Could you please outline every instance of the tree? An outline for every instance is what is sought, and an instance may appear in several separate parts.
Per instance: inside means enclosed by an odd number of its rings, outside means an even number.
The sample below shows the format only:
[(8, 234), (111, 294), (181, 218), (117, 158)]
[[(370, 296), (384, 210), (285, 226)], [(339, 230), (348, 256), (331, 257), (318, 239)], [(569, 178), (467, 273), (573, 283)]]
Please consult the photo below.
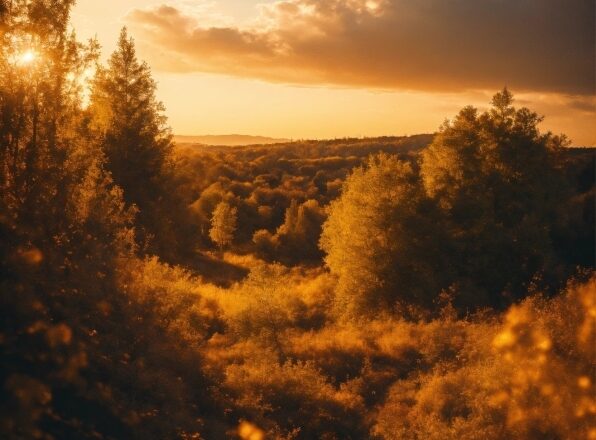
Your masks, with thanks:
[(393, 310), (397, 304), (405, 305), (412, 303), (426, 305), (432, 304), (433, 297), (439, 293), (441, 287), (440, 272), (435, 269), (441, 266), (437, 261), (442, 254), (435, 252), (442, 242), (441, 231), (435, 228), (434, 206), (426, 197), (413, 165), (399, 160), (395, 157), (382, 154), (371, 158), (366, 167), (357, 168), (344, 183), (341, 197), (330, 204), (328, 220), (324, 223), (320, 244), (326, 254), (325, 261), (332, 273), (338, 276), (337, 300), (341, 312), (350, 315), (364, 315)]
[[(463, 108), (453, 121), (445, 124), (432, 143), (422, 154), (421, 175), (425, 190), (441, 208), (441, 227), (449, 234), (453, 252), (452, 263), (455, 270), (454, 279), (469, 292), (465, 301), (470, 305), (481, 304), (503, 305), (525, 293), (534, 275), (547, 269), (554, 261), (550, 235), (557, 207), (563, 197), (565, 185), (556, 164), (557, 154), (566, 139), (548, 133), (542, 135), (537, 127), (542, 118), (526, 108), (516, 109), (512, 106), (513, 95), (505, 88), (493, 97), (491, 111), (480, 114), (474, 107)], [(500, 296), (503, 291), (508, 297)]]
[(237, 217), (237, 208), (231, 206), (225, 202), (220, 202), (213, 212), (211, 220), (211, 228), (209, 232), (210, 237), (214, 243), (218, 246), (220, 250), (232, 243), (236, 229)]
[[(155, 98), (156, 85), (147, 64), (137, 59), (134, 43), (124, 27), (121, 32), (117, 48), (111, 56), (107, 68), (98, 66), (96, 77), (93, 81), (90, 107), (94, 128), (98, 131), (107, 160), (106, 165), (114, 180), (123, 190), (127, 206), (135, 206), (139, 209), (137, 234), (139, 241), (151, 252), (174, 258), (180, 247), (189, 242), (186, 228), (188, 216), (185, 209), (186, 203), (179, 198), (174, 175), (174, 164), (173, 147), (163, 105)], [(178, 233), (186, 235), (184, 239), (179, 238)]]
[[(88, 330), (100, 324), (96, 310), (100, 302), (107, 301), (114, 307), (119, 297), (105, 293), (115, 291), (115, 274), (118, 259), (127, 257), (134, 244), (130, 238), (132, 213), (124, 208), (120, 191), (113, 183), (104, 166), (104, 157), (87, 128), (80, 83), (83, 72), (97, 57), (96, 43), (80, 44), (67, 30), (72, 0), (2, 2), (0, 30), (0, 211), (0, 305), (0, 331), (3, 341), (0, 357), (0, 386), (5, 391), (0, 402), (0, 434), (1, 438), (66, 437), (85, 437), (110, 425), (109, 431), (119, 436), (119, 421), (87, 391), (98, 381), (86, 381), (88, 358), (92, 363), (98, 358), (97, 339), (91, 342)], [(85, 414), (73, 414), (71, 407), (95, 406), (96, 411)]]
[(505, 89), (493, 98), (491, 111), (480, 114), (474, 107), (464, 107), (453, 122), (447, 122), (420, 157), (420, 173), (411, 165), (383, 156), (373, 159), (365, 169), (357, 169), (345, 182), (341, 197), (331, 204), (329, 219), (324, 225), (321, 242), (329, 269), (339, 277), (338, 298), (359, 313), (381, 308), (386, 309), (403, 302), (432, 307), (442, 289), (450, 289), (455, 295), (455, 304), (464, 310), (490, 305), (504, 306), (526, 294), (537, 276), (558, 273), (551, 239), (560, 200), (565, 198), (565, 184), (557, 166), (557, 155), (566, 138), (540, 133), (538, 125), (542, 118), (525, 108), (514, 109), (510, 92)]
[(256, 249), (260, 256), (269, 260), (274, 259), (285, 264), (294, 264), (307, 261), (320, 261), (322, 255), (317, 245), (321, 232), (321, 228), (325, 218), (325, 213), (316, 200), (310, 199), (300, 205), (296, 199), (292, 199), (290, 205), (285, 212), (284, 223), (279, 227), (274, 235), (266, 230), (259, 230), (254, 233), (253, 238)]
[(286, 211), (284, 223), (277, 229), (276, 236), (285, 260), (291, 264), (295, 264), (301, 261), (315, 261), (320, 260), (322, 256), (317, 244), (321, 234), (322, 225), (325, 219), (325, 213), (316, 200), (311, 199), (299, 205), (294, 198)]
[[(135, 279), (134, 268), (145, 264), (134, 258), (134, 209), (123, 200), (123, 194), (106, 169), (106, 158), (95, 132), (89, 128), (89, 115), (82, 106), (82, 73), (96, 60), (96, 44), (81, 45), (67, 31), (71, 0), (17, 0), (7, 3), (6, 14), (0, 17), (0, 278), (0, 438), (176, 438), (196, 438), (202, 428), (197, 409), (204, 399), (184, 390), (207, 388), (196, 368), (199, 355), (191, 342), (181, 349), (181, 335), (173, 333), (151, 292), (155, 287)], [(191, 371), (184, 387), (170, 385), (180, 382), (181, 370)], [(174, 367), (171, 362), (172, 349), (184, 350)], [(149, 408), (158, 408), (162, 417), (144, 417)], [(172, 301), (164, 292), (155, 292), (162, 302)], [(181, 357), (192, 366), (181, 369)], [(156, 277), (149, 264), (147, 272)]]

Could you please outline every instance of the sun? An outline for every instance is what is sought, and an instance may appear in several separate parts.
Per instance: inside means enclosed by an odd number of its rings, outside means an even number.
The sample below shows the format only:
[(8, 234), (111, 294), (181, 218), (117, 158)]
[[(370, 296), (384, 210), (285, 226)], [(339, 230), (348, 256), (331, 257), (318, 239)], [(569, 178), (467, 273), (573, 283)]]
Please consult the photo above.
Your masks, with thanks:
[(30, 50), (28, 50), (22, 54), (19, 58), (19, 63), (23, 65), (27, 65), (33, 63), (37, 57), (37, 55), (34, 51)]

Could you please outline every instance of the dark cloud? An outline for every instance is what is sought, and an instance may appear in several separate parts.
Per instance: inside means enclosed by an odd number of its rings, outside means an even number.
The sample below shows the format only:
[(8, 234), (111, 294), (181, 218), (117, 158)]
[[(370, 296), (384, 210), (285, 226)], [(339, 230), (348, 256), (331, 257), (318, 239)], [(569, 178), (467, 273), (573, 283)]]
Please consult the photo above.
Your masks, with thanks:
[(570, 100), (569, 107), (576, 110), (586, 113), (593, 114), (596, 112), (596, 100), (589, 97), (585, 97), (577, 96)]
[(494, 89), (507, 85), (517, 90), (542, 91), (581, 95), (593, 94), (595, 85), (594, 0), (284, 0), (262, 7), (261, 26), (248, 29), (202, 26), (199, 17), (191, 17), (168, 5), (148, 10), (135, 10), (126, 18), (156, 68), (178, 71), (205, 71), (300, 84), (328, 84), (388, 88), (453, 91), (471, 89)]

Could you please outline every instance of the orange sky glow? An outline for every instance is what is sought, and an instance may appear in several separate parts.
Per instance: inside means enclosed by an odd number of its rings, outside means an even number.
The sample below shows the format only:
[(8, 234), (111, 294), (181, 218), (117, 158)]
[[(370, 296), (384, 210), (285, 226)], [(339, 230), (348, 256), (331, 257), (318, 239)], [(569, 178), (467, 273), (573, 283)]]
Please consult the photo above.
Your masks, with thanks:
[(98, 37), (106, 56), (114, 48), (120, 27), (126, 25), (137, 44), (140, 57), (148, 62), (158, 83), (158, 97), (166, 105), (169, 122), (176, 134), (250, 134), (297, 139), (399, 135), (436, 131), (445, 118), (452, 117), (464, 104), (486, 108), (493, 93), (506, 85), (515, 93), (518, 105), (524, 105), (546, 116), (542, 129), (569, 135), (574, 145), (596, 145), (596, 99), (594, 95), (594, 2), (583, 0), (499, 0), (446, 2), (442, 0), (411, 1), (401, 0), (164, 0), (157, 2), (138, 0), (79, 0), (71, 18), (79, 38)]

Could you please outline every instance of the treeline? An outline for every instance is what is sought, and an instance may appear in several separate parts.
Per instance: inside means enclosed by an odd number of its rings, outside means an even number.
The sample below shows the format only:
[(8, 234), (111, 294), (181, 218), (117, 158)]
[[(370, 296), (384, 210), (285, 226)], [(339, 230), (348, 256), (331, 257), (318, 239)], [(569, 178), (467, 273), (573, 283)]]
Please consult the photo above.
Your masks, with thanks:
[[(97, 42), (80, 43), (67, 30), (72, 0), (20, 0), (0, 3), (0, 384), (0, 436), (9, 439), (241, 438), (336, 439), (588, 438), (593, 429), (594, 403), (594, 149), (568, 149), (565, 138), (538, 131), (540, 117), (526, 108), (515, 108), (508, 90), (496, 94), (487, 113), (467, 106), (435, 135), (226, 148), (174, 145), (147, 65), (137, 59), (133, 43), (124, 30), (106, 66), (100, 63)], [(209, 281), (214, 270), (219, 274), (217, 286)]]
[(230, 249), (245, 252), (256, 252), (263, 258), (288, 264), (320, 264), (322, 255), (318, 247), (321, 226), (326, 216), (324, 208), (340, 194), (342, 183), (353, 168), (363, 164), (371, 154), (384, 152), (413, 160), (418, 152), (432, 140), (431, 134), (407, 137), (297, 142), (272, 146), (216, 147), (182, 144), (176, 150), (178, 176), (184, 181), (182, 193), (189, 206), (189, 216), (195, 227), (195, 246), (200, 249), (208, 249), (216, 245), (209, 237), (213, 213), (220, 202), (236, 207), (238, 223)]
[[(189, 217), (194, 226), (194, 242), (199, 249), (207, 250), (216, 246), (209, 236), (213, 212), (220, 201), (237, 208), (237, 227), (229, 248), (238, 252), (255, 252), (262, 258), (287, 264), (320, 264), (323, 255), (318, 245), (322, 225), (327, 215), (325, 208), (341, 194), (343, 183), (352, 170), (366, 164), (370, 155), (386, 153), (418, 166), (421, 151), (431, 143), (433, 135), (421, 135), (402, 138), (386, 138), (299, 142), (269, 146), (221, 147), (183, 144), (176, 147), (178, 175), (183, 182), (181, 193), (189, 206)], [(570, 265), (590, 265), (593, 233), (591, 222), (594, 215), (592, 203), (594, 151), (590, 149), (576, 149), (564, 148), (557, 152), (556, 167), (560, 182), (568, 191), (564, 197), (569, 205), (557, 212), (558, 219), (550, 219), (558, 225), (551, 233), (558, 251)]]

